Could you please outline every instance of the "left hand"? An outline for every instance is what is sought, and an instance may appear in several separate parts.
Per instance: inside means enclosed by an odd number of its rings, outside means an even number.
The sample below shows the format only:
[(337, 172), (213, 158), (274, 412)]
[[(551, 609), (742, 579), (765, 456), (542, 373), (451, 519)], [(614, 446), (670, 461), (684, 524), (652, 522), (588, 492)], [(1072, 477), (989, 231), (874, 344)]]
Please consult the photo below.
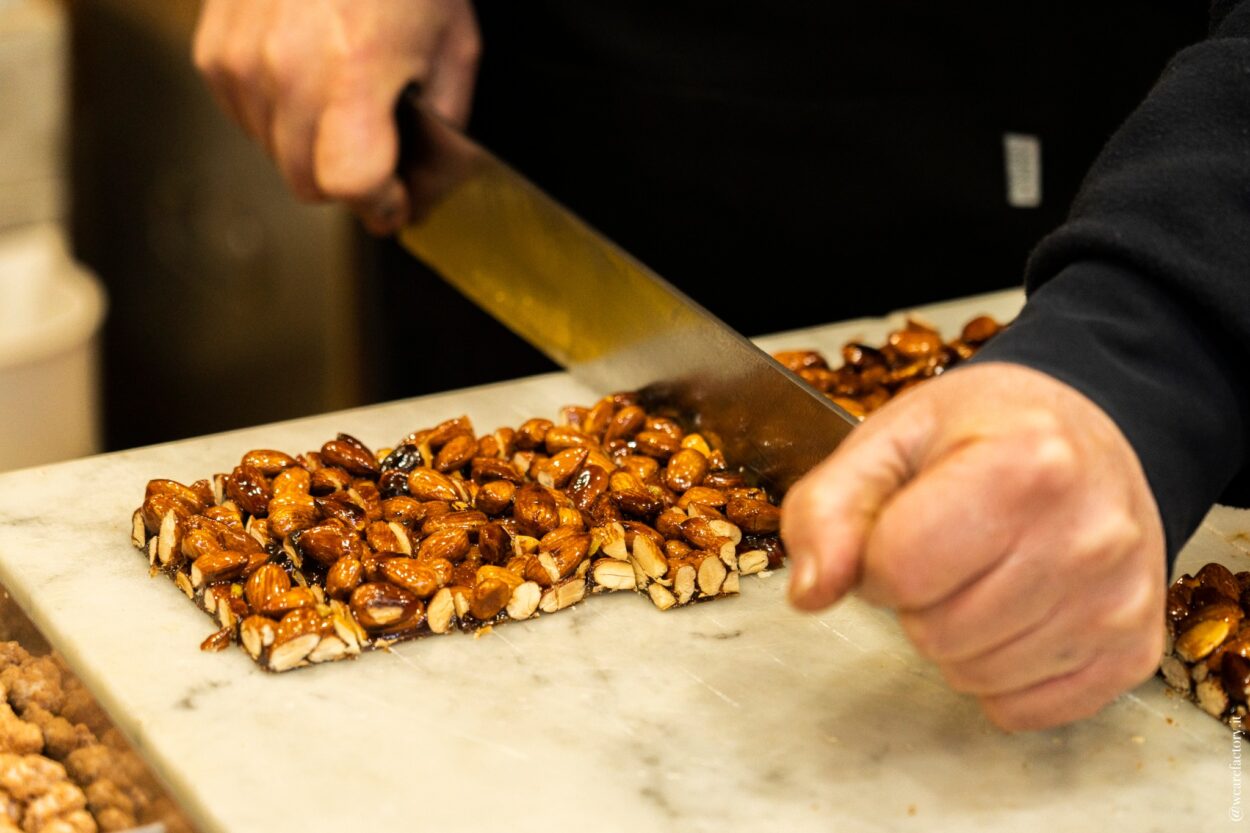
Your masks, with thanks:
[(1153, 673), (1162, 653), (1166, 558), (1163, 530), (1154, 499), (1134, 451), (1109, 416), (1076, 390), (1040, 372), (1010, 364), (984, 364), (953, 371), (897, 398), (873, 416), (790, 491), (783, 504), (782, 532), (792, 563), (791, 598), (796, 607), (813, 610), (829, 605), (857, 586), (865, 599), (897, 610), (902, 627), (921, 654), (935, 662), (952, 688), (977, 696), (988, 718), (1007, 730), (1046, 728), (1086, 717)]

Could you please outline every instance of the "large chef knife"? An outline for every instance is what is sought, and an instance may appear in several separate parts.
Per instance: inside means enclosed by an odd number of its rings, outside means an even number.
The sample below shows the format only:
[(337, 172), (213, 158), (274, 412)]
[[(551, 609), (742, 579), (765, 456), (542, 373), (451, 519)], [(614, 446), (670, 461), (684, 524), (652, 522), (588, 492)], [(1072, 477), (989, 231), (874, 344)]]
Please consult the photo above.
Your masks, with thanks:
[(398, 237), (404, 246), (477, 304), (596, 391), (642, 390), (649, 403), (677, 409), (720, 442), (728, 456), (755, 471), (776, 489), (784, 490), (829, 453), (852, 428), (856, 421), (749, 342), (584, 223), (498, 159), (429, 112), (407, 93), (399, 106), (404, 172), (419, 213)]

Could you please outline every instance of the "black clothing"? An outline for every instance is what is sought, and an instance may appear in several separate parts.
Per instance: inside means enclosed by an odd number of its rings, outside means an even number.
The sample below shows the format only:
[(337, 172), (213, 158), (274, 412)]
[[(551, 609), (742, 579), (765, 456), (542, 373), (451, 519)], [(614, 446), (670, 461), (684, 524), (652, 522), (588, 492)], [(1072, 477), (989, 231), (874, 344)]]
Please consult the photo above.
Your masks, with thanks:
[[(853, 4), (787, 0), (733, 4), (708, 0), (476, 0), (485, 48), (470, 132), (610, 237), (748, 336), (835, 321), (1019, 284), (1030, 248), (1059, 223), (1096, 153), (1149, 88), (1170, 55), (1204, 34), (1205, 10), (1196, 0), (1022, 0), (997, 4), (898, 0)], [(406, 319), (411, 310), (438, 308), (436, 341), (457, 345), (456, 362), (413, 363), (398, 326), (372, 326), (382, 337), (370, 367), (393, 367), (377, 394), (389, 398), (534, 373), (551, 365), (437, 280), (414, 282), (406, 256), (390, 252), (402, 277), (377, 284), (377, 317)], [(1041, 141), (1042, 204), (1034, 209), (1007, 205), (1003, 133), (1035, 134)], [(765, 284), (767, 292), (726, 292), (732, 283)]]
[(1082, 391), (1116, 420), (1140, 458), (1161, 511), (1172, 558), (1216, 499), (1244, 506), (1250, 495), (1250, 442), (1250, 119), (1250, 1), (1216, 3), (1211, 38), (1178, 54), (1148, 98), (1109, 143), (1090, 172), (1066, 224), (1040, 244), (1027, 268), (1029, 303), (1016, 325), (986, 347), (978, 361), (1011, 360), (1045, 371)]
[[(1206, 10), (1193, 0), (1019, 0), (995, 4), (899, 0), (849, 4), (790, 0), (733, 4), (713, 0), (477, 0), (485, 51), (472, 129), (482, 140), (632, 253), (748, 336), (880, 313), (907, 306), (1019, 285), (1029, 249), (1060, 223), (1093, 158), (1177, 50), (1202, 36)], [(1015, 209), (1007, 203), (1003, 143), (1006, 132), (1036, 135), (1042, 144), (1042, 205)], [(725, 284), (732, 280), (768, 282), (770, 293), (725, 293)]]

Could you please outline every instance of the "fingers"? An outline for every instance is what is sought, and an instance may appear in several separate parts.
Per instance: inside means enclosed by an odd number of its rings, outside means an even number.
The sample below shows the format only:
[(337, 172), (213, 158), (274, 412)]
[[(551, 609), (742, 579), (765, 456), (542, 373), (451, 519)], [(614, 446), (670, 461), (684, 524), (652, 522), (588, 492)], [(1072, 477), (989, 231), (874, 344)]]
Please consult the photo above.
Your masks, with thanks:
[(847, 592), (860, 578), (860, 556), (874, 523), (888, 500), (908, 481), (918, 460), (922, 458), (936, 425), (932, 412), (919, 408), (908, 420), (894, 421), (886, 419), (857, 429), (835, 452), (789, 491), (783, 503), (781, 532), (793, 567), (790, 586), (791, 601), (800, 608), (815, 609), (831, 604)]
[(1069, 674), (1049, 679), (1023, 690), (978, 698), (987, 717), (996, 725), (1008, 731), (1029, 731), (1050, 728), (1092, 716), (1123, 692), (1143, 682), (1154, 674), (1162, 651), (1162, 632), (1160, 628), (1157, 639), (1144, 641), (1141, 646), (1128, 653), (1095, 656), (1093, 660)]
[(455, 123), (467, 121), (481, 43), (471, 5), (465, 0), (415, 0), (410, 4), (355, 4), (340, 0), (307, 3), (302, 0), (205, 0), (194, 42), (194, 59), (222, 107), (271, 155), (294, 193), (303, 200), (340, 199), (359, 214), (373, 233), (393, 233), (409, 216), (409, 197), (396, 175), (399, 145), (393, 110), (400, 91), (408, 82), (420, 83), (432, 105)]
[(395, 174), (398, 162), (398, 136), (393, 114), (394, 102), (403, 84), (394, 87), (392, 95), (384, 98), (376, 93), (337, 100), (323, 112), (317, 125), (314, 154), (317, 188), (328, 197), (344, 201), (359, 215), (371, 233), (379, 235), (392, 233), (406, 221), (408, 214), (408, 195)]
[(1079, 469), (1075, 453), (1069, 445), (1049, 432), (1015, 431), (998, 436), (958, 438), (946, 449), (939, 447), (923, 461), (925, 470), (893, 496), (880, 515), (865, 545), (862, 594), (869, 601), (903, 610), (928, 608), (984, 575), (1009, 554), (1042, 505), (1068, 487)]
[(466, 4), (460, 8), (449, 23), (428, 79), (423, 87), (423, 96), (433, 109), (454, 125), (462, 128), (467, 126), (481, 51), (480, 35), (471, 6)]
[(215, 96), (231, 116), (249, 136), (263, 145), (267, 145), (272, 104), (268, 93), (262, 58), (262, 43), (274, 8), (273, 3), (262, 0), (208, 0), (203, 8), (194, 43), (194, 58)]

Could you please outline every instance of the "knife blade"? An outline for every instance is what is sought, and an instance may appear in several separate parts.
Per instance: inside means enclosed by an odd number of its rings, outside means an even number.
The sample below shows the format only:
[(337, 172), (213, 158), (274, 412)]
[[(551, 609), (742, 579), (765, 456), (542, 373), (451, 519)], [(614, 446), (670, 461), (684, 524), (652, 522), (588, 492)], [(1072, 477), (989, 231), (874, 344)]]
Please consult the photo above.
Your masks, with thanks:
[(401, 134), (401, 170), (417, 210), (397, 237), (404, 247), (483, 309), (594, 390), (605, 393), (622, 390), (640, 390), (649, 407), (671, 408), (706, 432), (732, 460), (749, 468), (780, 493), (832, 451), (857, 421), (722, 322), (586, 224), (492, 154), (431, 113), (408, 90), (396, 110)]

